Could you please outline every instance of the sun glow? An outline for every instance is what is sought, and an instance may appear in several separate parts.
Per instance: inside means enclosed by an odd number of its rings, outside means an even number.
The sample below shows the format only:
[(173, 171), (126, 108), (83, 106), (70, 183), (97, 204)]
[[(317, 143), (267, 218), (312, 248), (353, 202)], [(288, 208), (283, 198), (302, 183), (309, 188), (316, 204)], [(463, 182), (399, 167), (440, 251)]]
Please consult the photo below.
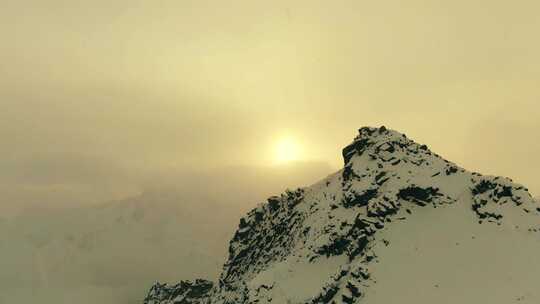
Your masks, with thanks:
[(301, 155), (301, 151), (299, 143), (292, 138), (289, 137), (280, 139), (278, 142), (275, 149), (275, 161), (278, 163), (285, 163), (293, 161), (299, 160)]

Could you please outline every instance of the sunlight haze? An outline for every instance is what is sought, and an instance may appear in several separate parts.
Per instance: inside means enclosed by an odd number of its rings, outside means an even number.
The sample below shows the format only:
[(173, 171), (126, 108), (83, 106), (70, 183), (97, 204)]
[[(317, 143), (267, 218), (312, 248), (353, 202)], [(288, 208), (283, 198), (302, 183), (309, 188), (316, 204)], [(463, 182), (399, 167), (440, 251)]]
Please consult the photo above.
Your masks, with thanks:
[[(353, 141), (361, 126), (384, 126), (398, 131), (462, 167), (483, 173), (507, 176), (529, 188), (533, 196), (540, 196), (540, 38), (540, 1), (461, 0), (451, 1), (352, 1), (301, 0), (297, 1), (123, 0), (68, 1), (64, 0), (0, 0), (0, 225), (14, 225), (2, 230), (1, 247), (10, 244), (0, 280), (0, 300), (25, 298), (28, 302), (55, 303), (58, 295), (64, 295), (65, 281), (74, 284), (64, 303), (78, 303), (83, 293), (103, 294), (103, 304), (132, 304), (126, 300), (140, 299), (153, 279), (174, 280), (173, 268), (182, 276), (193, 274), (186, 260), (174, 258), (183, 245), (160, 237), (162, 230), (180, 241), (187, 234), (190, 241), (213, 249), (202, 271), (217, 275), (230, 237), (242, 213), (287, 189), (310, 185), (343, 167), (342, 149)], [(140, 204), (153, 211), (149, 197), (175, 207), (169, 222), (139, 221)], [(133, 248), (132, 263), (156, 262), (144, 272), (121, 265), (123, 251), (106, 229)], [(148, 244), (131, 235), (131, 231), (147, 229), (147, 239), (159, 249), (136, 247)], [(195, 240), (183, 224), (185, 219), (199, 225)], [(156, 207), (156, 217), (170, 215), (169, 207)], [(178, 255), (198, 256), (198, 251)], [(88, 262), (89, 252), (99, 252)], [(159, 250), (168, 252), (162, 261)], [(122, 207), (109, 207), (120, 201)]]
[(379, 2), (341, 1), (336, 3), (324, 1), (225, 1), (109, 1), (75, 2), (65, 1), (3, 0), (0, 15), (4, 25), (0, 29), (2, 36), (0, 90), (0, 146), (3, 154), (1, 179), (8, 205), (42, 201), (74, 201), (82, 199), (94, 201), (123, 196), (140, 188), (132, 178), (155, 168), (216, 167), (231, 165), (265, 165), (283, 156), (273, 154), (281, 131), (289, 130), (302, 140), (302, 149), (309, 160), (326, 162), (336, 169), (342, 165), (340, 151), (363, 125), (384, 125), (403, 132), (466, 167), (487, 173), (508, 175), (529, 186), (535, 194), (540, 192), (537, 170), (540, 166), (532, 156), (539, 154), (540, 107), (538, 90), (540, 41), (534, 38), (540, 27), (538, 1), (521, 1), (511, 6), (505, 1), (385, 1)]

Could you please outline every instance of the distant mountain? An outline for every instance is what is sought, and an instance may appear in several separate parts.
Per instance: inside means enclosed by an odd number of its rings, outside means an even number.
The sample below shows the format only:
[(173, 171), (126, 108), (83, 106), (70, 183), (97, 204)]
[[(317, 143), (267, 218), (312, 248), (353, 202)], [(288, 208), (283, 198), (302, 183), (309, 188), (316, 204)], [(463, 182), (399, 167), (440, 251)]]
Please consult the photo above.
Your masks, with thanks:
[(189, 172), (179, 177), (175, 173), (166, 178), (156, 179), (151, 188), (140, 195), (118, 201), (86, 207), (60, 208), (34, 207), (14, 218), (0, 218), (0, 303), (85, 304), (123, 304), (138, 303), (145, 293), (145, 289), (156, 280), (174, 282), (184, 277), (217, 277), (226, 258), (228, 241), (234, 233), (236, 225), (242, 214), (253, 207), (249, 202), (255, 201), (274, 191), (282, 191), (284, 183), (305, 184), (314, 176), (331, 172), (326, 164), (304, 163), (272, 168), (233, 167), (205, 172)]
[(205, 280), (183, 281), (176, 285), (154, 284), (145, 300), (145, 304), (201, 303), (223, 304), (272, 303), (366, 303), (370, 304), (485, 303), (496, 304), (519, 303), (540, 303), (540, 289), (536, 286), (540, 273), (540, 209), (525, 187), (503, 177), (486, 176), (466, 170), (430, 151), (428, 147), (410, 140), (403, 134), (384, 128), (366, 128), (359, 129), (359, 135), (343, 150), (344, 168), (310, 187), (287, 191), (282, 195), (272, 197), (242, 218), (229, 246), (229, 254), (219, 278), (215, 283)]
[[(9, 222), (0, 233), (2, 253), (0, 281), (5, 282), (0, 290), (4, 297), (14, 293), (16, 286), (42, 294), (42, 302), (49, 303), (56, 297), (71, 293), (73, 303), (100, 303), (114, 303), (117, 296), (139, 290), (150, 284), (156, 276), (166, 281), (176, 281), (179, 275), (200, 276), (216, 275), (225, 253), (226, 243), (233, 231), (234, 224), (238, 219), (239, 209), (211, 203), (201, 202), (194, 206), (190, 203), (182, 204), (181, 196), (159, 193), (148, 193), (134, 198), (95, 207), (79, 208), (29, 213)], [(32, 303), (36, 298), (35, 294), (26, 292), (22, 297), (16, 296), (20, 303)], [(112, 288), (125, 289), (117, 294)], [(102, 298), (93, 294), (103, 292)], [(130, 294), (130, 298), (135, 299), (137, 294)]]

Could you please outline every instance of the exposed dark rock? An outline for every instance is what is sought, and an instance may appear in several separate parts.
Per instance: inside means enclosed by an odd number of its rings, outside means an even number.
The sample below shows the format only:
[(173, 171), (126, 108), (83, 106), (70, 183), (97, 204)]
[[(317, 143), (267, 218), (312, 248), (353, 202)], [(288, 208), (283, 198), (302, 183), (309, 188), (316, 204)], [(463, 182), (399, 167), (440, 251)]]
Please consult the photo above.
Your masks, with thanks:
[(332, 300), (339, 290), (340, 289), (336, 286), (332, 286), (325, 288), (321, 294), (315, 298), (309, 303), (313, 304), (327, 304), (331, 303)]
[(346, 207), (359, 206), (366, 206), (369, 202), (372, 199), (376, 197), (378, 193), (378, 189), (368, 189), (363, 192), (364, 193), (357, 194), (353, 194), (352, 197), (346, 198), (344, 202), (344, 206)]
[(354, 171), (351, 164), (349, 164), (344, 167), (342, 175), (344, 184), (347, 181), (351, 180), (353, 177), (358, 178), (360, 177), (354, 172)]
[(458, 172), (458, 168), (454, 166), (452, 166), (448, 167), (445, 171), (446, 176), (454, 174)]
[(356, 154), (361, 154), (365, 151), (366, 147), (370, 144), (370, 140), (367, 138), (363, 138), (359, 140), (357, 140), (350, 145), (344, 148), (342, 152), (345, 164), (348, 164), (351, 158)]
[(498, 198), (507, 197), (512, 197), (513, 193), (512, 192), (512, 187), (507, 186), (503, 186), (503, 187), (502, 191), (496, 191), (495, 194)]
[(397, 196), (402, 199), (412, 201), (422, 206), (426, 203), (431, 202), (433, 197), (440, 195), (439, 189), (431, 187), (422, 188), (414, 185), (400, 190)]
[(496, 184), (491, 182), (487, 180), (483, 180), (479, 182), (481, 183), (476, 184), (476, 185), (472, 190), (472, 194), (475, 195), (482, 194), (489, 190), (494, 189), (496, 186)]
[(317, 250), (317, 253), (324, 255), (328, 257), (331, 256), (340, 255), (344, 253), (348, 247), (351, 242), (351, 240), (347, 239), (344, 237), (339, 237), (331, 242), (330, 244), (326, 245), (326, 244)]
[(165, 284), (156, 283), (151, 289), (148, 295), (144, 300), (144, 304), (155, 304), (167, 301), (177, 304), (199, 304), (208, 298), (210, 292), (213, 287), (213, 283), (209, 281), (199, 279), (194, 282), (188, 281), (183, 281), (178, 284), (170, 286)]

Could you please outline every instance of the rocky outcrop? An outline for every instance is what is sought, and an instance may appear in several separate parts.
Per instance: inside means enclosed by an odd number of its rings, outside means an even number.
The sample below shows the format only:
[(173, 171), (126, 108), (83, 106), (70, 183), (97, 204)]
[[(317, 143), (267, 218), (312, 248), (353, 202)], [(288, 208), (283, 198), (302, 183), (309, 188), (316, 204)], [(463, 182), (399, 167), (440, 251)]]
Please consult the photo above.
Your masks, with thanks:
[(149, 293), (144, 302), (144, 304), (197, 304), (204, 303), (208, 300), (209, 294), (213, 286), (212, 282), (204, 280), (196, 280), (195, 282), (187, 281), (183, 281), (175, 285), (170, 286), (166, 284), (157, 283), (151, 288)]

